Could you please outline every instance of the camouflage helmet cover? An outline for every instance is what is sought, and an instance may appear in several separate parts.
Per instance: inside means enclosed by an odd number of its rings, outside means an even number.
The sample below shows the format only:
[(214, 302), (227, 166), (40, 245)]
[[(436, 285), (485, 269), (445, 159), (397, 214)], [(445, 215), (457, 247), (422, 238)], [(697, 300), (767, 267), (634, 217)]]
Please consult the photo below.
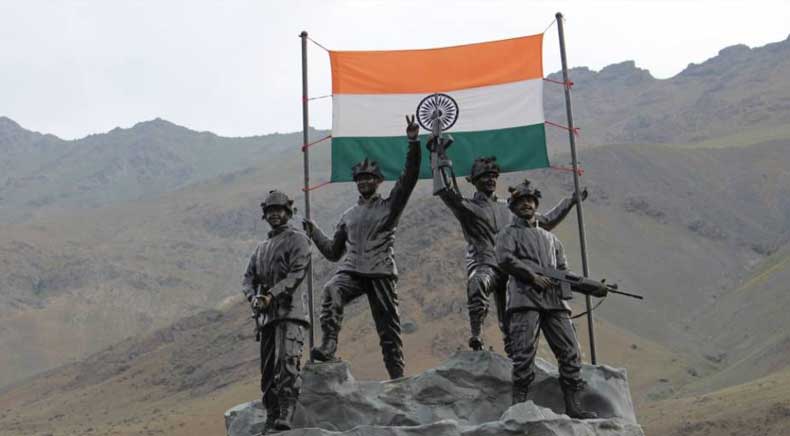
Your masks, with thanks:
[(484, 174), (489, 173), (494, 173), (498, 175), (501, 171), (501, 169), (497, 163), (495, 156), (491, 156), (487, 157), (479, 157), (473, 162), (470, 174), (466, 179), (471, 183)]
[(376, 161), (365, 158), (364, 160), (358, 163), (352, 167), (352, 176), (355, 181), (359, 176), (365, 174), (369, 174), (374, 176), (382, 180), (384, 179), (383, 175)]
[(265, 212), (267, 208), (275, 206), (280, 206), (285, 208), (289, 214), (293, 214), (293, 200), (289, 198), (286, 194), (278, 190), (271, 190), (265, 199), (261, 204), (262, 209)]
[(542, 196), (540, 191), (531, 187), (531, 183), (527, 178), (523, 182), (517, 185), (509, 187), (508, 190), (510, 192), (510, 196), (507, 201), (511, 210), (517, 199), (525, 197), (531, 197), (536, 201), (536, 206), (539, 205), (539, 200)]

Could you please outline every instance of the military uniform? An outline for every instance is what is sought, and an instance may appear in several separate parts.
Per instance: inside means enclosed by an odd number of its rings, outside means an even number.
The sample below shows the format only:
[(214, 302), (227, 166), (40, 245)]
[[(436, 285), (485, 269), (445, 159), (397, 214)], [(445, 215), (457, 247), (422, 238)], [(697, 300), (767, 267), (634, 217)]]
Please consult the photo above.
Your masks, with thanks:
[(280, 425), (279, 429), (289, 428), (302, 383), (301, 362), (304, 345), (305, 328), (309, 327), (307, 296), (303, 283), (310, 260), (310, 242), (304, 233), (286, 225), (270, 230), (267, 239), (259, 244), (250, 259), (243, 280), (243, 293), (250, 301), (258, 293), (271, 296), (271, 303), (261, 310), (259, 318), (260, 330), (261, 382), (262, 397), (267, 413), (267, 430), (274, 430), (275, 421)]
[(397, 268), (394, 258), (393, 245), (398, 222), (418, 179), (421, 154), (419, 141), (410, 141), (404, 169), (387, 199), (376, 194), (367, 199), (360, 197), (357, 204), (343, 213), (331, 238), (315, 227), (310, 236), (319, 250), (328, 260), (340, 263), (335, 275), (323, 288), (320, 318), (323, 337), (321, 346), (314, 349), (312, 355), (315, 360), (334, 360), (338, 335), (342, 325), (344, 307), (363, 294), (367, 295), (379, 337), (385, 366), (392, 379), (402, 377), (404, 367), (397, 290)]
[[(507, 275), (500, 270), (497, 262), (494, 248), (496, 235), (511, 222), (512, 215), (504, 201), (499, 201), (495, 195), (490, 196), (478, 191), (471, 199), (463, 198), (459, 192), (451, 189), (444, 189), (438, 193), (443, 202), (448, 206), (460, 223), (467, 246), (465, 258), (468, 279), (467, 284), (467, 299), (472, 339), (480, 337), (482, 326), (489, 309), (489, 295), (493, 293), (499, 327), (502, 333), (506, 352), (510, 357), (511, 348), (505, 307)], [(565, 198), (547, 213), (538, 217), (541, 228), (552, 229), (564, 219), (575, 204), (572, 198)]]
[[(506, 308), (509, 318), (509, 330), (512, 343), (512, 353), (513, 403), (525, 401), (529, 385), (534, 379), (534, 360), (537, 352), (539, 332), (542, 331), (559, 364), (559, 381), (565, 397), (566, 411), (570, 416), (580, 418), (593, 418), (596, 414), (581, 410), (577, 395), (585, 386), (581, 376), (581, 352), (570, 317), (571, 311), (558, 286), (553, 286), (547, 289), (539, 289), (533, 285), (535, 274), (530, 265), (566, 270), (567, 266), (562, 244), (556, 236), (536, 225), (536, 221), (515, 216), (512, 224), (505, 228), (496, 238), (496, 257), (500, 268), (510, 276), (507, 287), (507, 299)], [(516, 188), (511, 188), (510, 204), (519, 196), (532, 196), (536, 203), (541, 193), (528, 187), (530, 183), (526, 182)]]

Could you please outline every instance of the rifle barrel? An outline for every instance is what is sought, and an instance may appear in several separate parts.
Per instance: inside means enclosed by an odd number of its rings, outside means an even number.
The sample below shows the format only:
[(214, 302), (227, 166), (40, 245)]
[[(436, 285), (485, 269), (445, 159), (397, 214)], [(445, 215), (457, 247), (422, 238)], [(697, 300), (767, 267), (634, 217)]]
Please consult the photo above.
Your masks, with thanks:
[(633, 294), (617, 290), (609, 289), (608, 288), (608, 292), (609, 292), (626, 296), (637, 299), (643, 300), (644, 298), (643, 296), (635, 294)]

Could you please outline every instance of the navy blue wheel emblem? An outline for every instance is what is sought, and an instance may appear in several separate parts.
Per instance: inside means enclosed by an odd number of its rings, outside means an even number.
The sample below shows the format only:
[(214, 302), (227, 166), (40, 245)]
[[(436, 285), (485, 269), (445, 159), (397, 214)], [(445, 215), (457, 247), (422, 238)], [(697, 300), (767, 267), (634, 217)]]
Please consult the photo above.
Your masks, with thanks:
[(426, 97), (418, 104), (417, 111), (417, 118), (420, 125), (424, 130), (432, 131), (434, 117), (438, 117), (442, 132), (450, 129), (455, 123), (459, 114), (459, 110), (457, 102), (447, 94), (435, 93)]

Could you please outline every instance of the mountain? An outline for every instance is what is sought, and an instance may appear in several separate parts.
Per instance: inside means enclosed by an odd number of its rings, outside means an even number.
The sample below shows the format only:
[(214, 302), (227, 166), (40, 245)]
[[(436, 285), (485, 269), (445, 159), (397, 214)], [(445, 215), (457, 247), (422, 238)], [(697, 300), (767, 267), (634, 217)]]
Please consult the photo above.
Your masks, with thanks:
[[(692, 64), (674, 77), (667, 79), (656, 79), (646, 70), (638, 68), (633, 60), (610, 65), (597, 72), (582, 67), (570, 69), (569, 76), (573, 83), (573, 104), (575, 125), (581, 129), (581, 146), (611, 144), (678, 144), (699, 142), (748, 130), (783, 128), (786, 135), (790, 113), (790, 37), (783, 41), (756, 48), (738, 45), (722, 49), (718, 55), (700, 64)], [(544, 102), (546, 120), (565, 125), (564, 96), (561, 85), (546, 82)], [(567, 143), (567, 133), (552, 128), (554, 143)], [(557, 73), (547, 76), (551, 79), (561, 81), (561, 75)]]
[(97, 134), (73, 141), (64, 141), (51, 135), (43, 135), (25, 130), (7, 117), (0, 119), (0, 149), (5, 153), (0, 167), (7, 169), (0, 178), (0, 222), (23, 222), (33, 217), (75, 208), (91, 208), (156, 197), (200, 181), (248, 168), (251, 162), (265, 160), (268, 153), (283, 153), (290, 148), (296, 157), (302, 134), (276, 134), (244, 138), (221, 137), (209, 132), (196, 132), (161, 119), (141, 122), (128, 129), (117, 128), (103, 134)]
[[(297, 194), (301, 188), (298, 134), (226, 139), (157, 120), (74, 141), (28, 131), (6, 118), (0, 120), (2, 167), (11, 169), (0, 192), (0, 387), (0, 433), (120, 433), (206, 434), (225, 407), (256, 397), (256, 359), (246, 309), (238, 297), (239, 278), (247, 256), (266, 231), (258, 205), (265, 191), (275, 187)], [(754, 49), (725, 49), (717, 57), (660, 82), (624, 63), (595, 72), (574, 69), (574, 105), (583, 140), (583, 182), (592, 192), (584, 205), (591, 274), (647, 296), (643, 302), (610, 296), (595, 313), (600, 362), (629, 368), (639, 413), (656, 428), (682, 432), (686, 422), (656, 418), (673, 407), (696, 407), (695, 397), (711, 396), (724, 411), (733, 397), (727, 389), (753, 389), (759, 376), (782, 382), (787, 360), (787, 261), (790, 245), (790, 129), (773, 127), (790, 113), (777, 103), (787, 96), (786, 57), (770, 57), (790, 45), (785, 41)], [(430, 193), (430, 181), (420, 182), (401, 220), (395, 251), (402, 273), (399, 289), (406, 335), (408, 371), (429, 367), (466, 342), (463, 239), (454, 217)], [(364, 300), (350, 306), (342, 335), (343, 353), (366, 378), (383, 376), (377, 342)], [(354, 185), (340, 183), (313, 192), (313, 213), (320, 226), (329, 231), (342, 211), (356, 200)], [(502, 175), (499, 192), (528, 175), (544, 192), (541, 208), (549, 207), (572, 190), (572, 175), (559, 169)], [(556, 231), (566, 247), (572, 269), (580, 269), (574, 213)], [(314, 181), (328, 180), (329, 147), (317, 145), (311, 155)], [(316, 296), (335, 266), (315, 255)], [(728, 86), (708, 91), (717, 104), (700, 104), (700, 89), (716, 79)], [(762, 69), (777, 73), (770, 83), (744, 84)], [(486, 332), (489, 344), (501, 349), (491, 313)], [(644, 123), (624, 123), (640, 114), (673, 114)], [(772, 106), (736, 111), (751, 96)], [(547, 120), (558, 116), (547, 84)], [(569, 160), (554, 141), (552, 159), (557, 164)], [(674, 114), (702, 116), (703, 122), (680, 121)], [(693, 426), (705, 417), (691, 413), (681, 415)], [(46, 198), (48, 191), (58, 192), (42, 205), (28, 200)], [(579, 337), (586, 338), (586, 322), (577, 322)], [(752, 419), (732, 424), (748, 431)]]

